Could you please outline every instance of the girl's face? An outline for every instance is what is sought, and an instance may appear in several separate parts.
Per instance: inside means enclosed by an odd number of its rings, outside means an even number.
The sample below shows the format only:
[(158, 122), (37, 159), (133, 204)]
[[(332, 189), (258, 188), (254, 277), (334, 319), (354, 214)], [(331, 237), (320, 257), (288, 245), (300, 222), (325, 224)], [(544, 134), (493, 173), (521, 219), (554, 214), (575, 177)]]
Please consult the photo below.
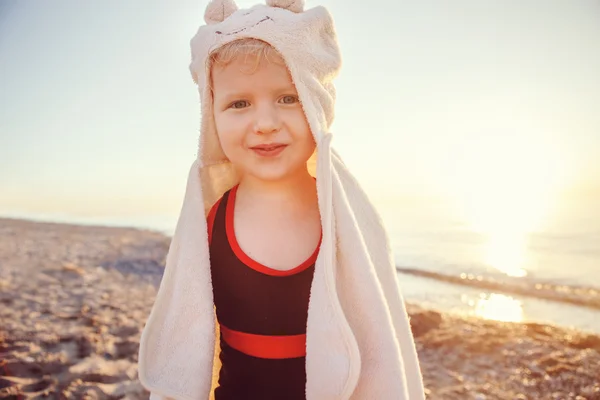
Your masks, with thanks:
[(250, 56), (239, 56), (225, 66), (215, 64), (212, 71), (213, 105), (215, 124), (220, 143), (227, 158), (244, 174), (250, 174), (259, 179), (267, 181), (282, 180), (307, 169), (306, 163), (315, 149), (315, 144), (298, 97), (297, 92), (290, 75), (282, 60), (261, 60), (259, 64)]

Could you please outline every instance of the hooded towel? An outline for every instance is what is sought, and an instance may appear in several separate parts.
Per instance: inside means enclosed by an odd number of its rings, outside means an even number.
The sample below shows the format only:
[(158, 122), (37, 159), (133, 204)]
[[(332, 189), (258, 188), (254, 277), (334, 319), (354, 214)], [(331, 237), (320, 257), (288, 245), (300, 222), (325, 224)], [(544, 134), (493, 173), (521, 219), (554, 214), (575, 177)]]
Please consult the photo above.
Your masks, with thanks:
[(334, 114), (335, 89), (332, 83), (342, 65), (334, 24), (328, 11), (321, 6), (306, 10), (302, 0), (267, 0), (267, 4), (239, 10), (232, 0), (213, 0), (207, 7), (205, 14), (206, 25), (201, 26), (191, 41), (192, 58), (190, 71), (200, 93), (202, 114), (198, 155), (190, 169), (182, 208), (167, 256), (164, 274), (151, 312), (141, 336), (139, 354), (139, 380), (152, 394), (151, 398), (169, 398), (181, 400), (205, 400), (212, 397), (219, 368), (217, 330), (212, 291), (206, 216), (209, 208), (228, 190), (239, 182), (239, 177), (221, 149), (214, 125), (207, 59), (212, 51), (229, 42), (244, 38), (255, 38), (270, 44), (282, 55), (296, 88), (317, 148), (310, 163), (314, 167), (322, 229), (322, 241), (314, 272), (308, 311), (306, 351), (306, 400), (370, 399), (383, 400), (424, 399), (422, 378), (409, 320), (399, 288), (390, 244), (381, 219), (368, 198), (331, 146), (332, 134), (329, 130)]

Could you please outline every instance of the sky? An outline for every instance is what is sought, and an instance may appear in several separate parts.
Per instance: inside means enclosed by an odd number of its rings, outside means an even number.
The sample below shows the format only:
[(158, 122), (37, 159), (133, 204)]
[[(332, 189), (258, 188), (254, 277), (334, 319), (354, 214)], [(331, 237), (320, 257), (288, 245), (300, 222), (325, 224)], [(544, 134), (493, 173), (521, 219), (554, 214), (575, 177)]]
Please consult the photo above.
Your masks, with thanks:
[[(380, 203), (401, 204), (401, 200), (425, 197), (452, 199), (466, 205), (487, 201), (488, 207), (507, 193), (534, 200), (573, 190), (583, 195), (600, 192), (600, 2), (594, 0), (499, 1), (457, 0), (452, 2), (308, 0), (305, 8), (324, 4), (334, 17), (344, 62), (337, 84), (336, 119), (332, 127), (333, 145), (371, 196)], [(198, 92), (189, 74), (189, 41), (202, 23), (206, 1), (111, 0), (87, 2), (64, 0), (45, 2), (0, 1), (0, 216), (24, 215), (91, 220), (97, 218), (126, 219), (155, 217), (172, 224), (181, 207), (188, 170), (196, 155), (200, 110)], [(255, 1), (237, 1), (240, 8), (253, 5)]]

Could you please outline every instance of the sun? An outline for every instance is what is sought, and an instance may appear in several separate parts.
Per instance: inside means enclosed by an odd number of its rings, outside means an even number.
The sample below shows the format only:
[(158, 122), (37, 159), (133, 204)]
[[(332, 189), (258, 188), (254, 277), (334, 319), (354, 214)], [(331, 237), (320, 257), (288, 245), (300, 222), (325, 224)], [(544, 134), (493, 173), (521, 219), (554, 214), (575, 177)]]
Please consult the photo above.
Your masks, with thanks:
[(499, 133), (475, 135), (456, 145), (450, 161), (446, 163), (443, 177), (445, 189), (462, 218), (468, 222), (470, 228), (482, 234), (487, 239), (481, 255), (483, 262), (511, 276), (523, 276), (527, 273), (524, 268), (528, 235), (539, 228), (554, 206), (555, 199), (563, 184), (565, 173), (564, 167), (565, 161), (558, 149), (550, 145), (551, 141), (542, 136)]

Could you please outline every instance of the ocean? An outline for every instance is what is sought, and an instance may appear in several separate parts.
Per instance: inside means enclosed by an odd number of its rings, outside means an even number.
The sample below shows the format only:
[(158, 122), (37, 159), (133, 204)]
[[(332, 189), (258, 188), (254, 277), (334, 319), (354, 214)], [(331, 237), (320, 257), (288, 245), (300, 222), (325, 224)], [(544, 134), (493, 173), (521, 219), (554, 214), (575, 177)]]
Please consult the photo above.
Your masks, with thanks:
[(499, 217), (485, 229), (476, 229), (470, 221), (435, 207), (389, 207), (381, 212), (388, 228), (398, 270), (400, 286), (406, 299), (440, 310), (504, 321), (545, 323), (576, 328), (600, 333), (600, 200), (586, 199), (547, 212), (536, 225), (525, 229), (513, 215), (498, 210)]
[[(600, 202), (587, 197), (585, 201), (551, 212), (537, 225), (525, 230), (518, 215), (498, 211), (498, 218), (485, 229), (475, 229), (473, 223), (441, 207), (419, 203), (388, 204), (379, 208), (389, 233), (397, 267), (400, 287), (406, 300), (442, 311), (512, 322), (536, 322), (569, 327), (600, 333), (600, 206)], [(161, 216), (74, 218), (68, 215), (38, 216), (18, 214), (5, 214), (2, 216), (61, 222), (149, 228), (172, 236), (177, 220), (177, 215)]]

